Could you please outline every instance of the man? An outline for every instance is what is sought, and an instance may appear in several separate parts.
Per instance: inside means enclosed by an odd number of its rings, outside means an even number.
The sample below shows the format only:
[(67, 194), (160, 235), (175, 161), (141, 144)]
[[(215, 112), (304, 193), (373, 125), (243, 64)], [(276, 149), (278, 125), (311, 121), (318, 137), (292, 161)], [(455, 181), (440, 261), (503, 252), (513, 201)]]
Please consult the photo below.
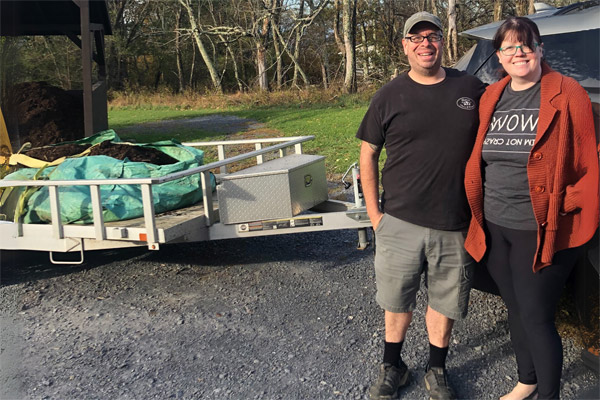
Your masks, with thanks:
[[(466, 316), (474, 263), (464, 250), (463, 244), (470, 215), (463, 185), (464, 169), (474, 143), (478, 122), (477, 102), (485, 86), (476, 78), (465, 73), (441, 67), (443, 48), (442, 24), (437, 17), (426, 12), (418, 12), (407, 20), (404, 29), (403, 48), (411, 68), (382, 87), (375, 95), (356, 135), (362, 141), (360, 158), (361, 176), (367, 211), (377, 237), (375, 264), (378, 303), (385, 311), (385, 336), (383, 360), (377, 380), (370, 390), (371, 399), (388, 399), (396, 396), (398, 389), (409, 381), (409, 371), (401, 356), (401, 351), (416, 303), (416, 294), (420, 286), (421, 274), (425, 274), (428, 302), (425, 320), (430, 344), (430, 355), (424, 381), (431, 399), (451, 399), (455, 397), (448, 384), (445, 366), (453, 320)], [(378, 159), (385, 144), (387, 157), (382, 174), (383, 193), (380, 208)]]

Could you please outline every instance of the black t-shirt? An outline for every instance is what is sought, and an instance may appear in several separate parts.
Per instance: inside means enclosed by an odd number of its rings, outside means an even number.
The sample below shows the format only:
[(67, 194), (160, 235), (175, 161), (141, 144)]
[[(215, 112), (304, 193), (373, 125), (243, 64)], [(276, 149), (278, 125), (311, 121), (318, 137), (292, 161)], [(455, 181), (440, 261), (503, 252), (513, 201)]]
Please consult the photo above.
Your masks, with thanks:
[(383, 196), (382, 203), (385, 212), (395, 217), (417, 225), (442, 230), (457, 230), (466, 228), (471, 218), (464, 188), (464, 169), (473, 146), (478, 125), (478, 101), (485, 88), (484, 84), (474, 76), (452, 69), (445, 69), (446, 77), (442, 82), (431, 85), (417, 84), (405, 72), (382, 87), (374, 96), (357, 133), (356, 137), (369, 143), (381, 146), (385, 145), (387, 157), (382, 173)]

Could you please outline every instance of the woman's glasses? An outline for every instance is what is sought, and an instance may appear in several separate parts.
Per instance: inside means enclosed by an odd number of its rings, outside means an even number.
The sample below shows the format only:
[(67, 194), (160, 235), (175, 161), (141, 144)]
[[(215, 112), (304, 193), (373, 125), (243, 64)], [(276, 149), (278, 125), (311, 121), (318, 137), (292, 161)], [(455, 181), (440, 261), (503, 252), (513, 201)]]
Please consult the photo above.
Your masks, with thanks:
[(507, 56), (514, 56), (519, 48), (523, 54), (529, 54), (534, 52), (535, 50), (539, 45), (539, 43), (533, 43), (534, 47), (532, 49), (529, 45), (508, 46), (504, 48), (500, 48), (498, 49), (502, 55)]

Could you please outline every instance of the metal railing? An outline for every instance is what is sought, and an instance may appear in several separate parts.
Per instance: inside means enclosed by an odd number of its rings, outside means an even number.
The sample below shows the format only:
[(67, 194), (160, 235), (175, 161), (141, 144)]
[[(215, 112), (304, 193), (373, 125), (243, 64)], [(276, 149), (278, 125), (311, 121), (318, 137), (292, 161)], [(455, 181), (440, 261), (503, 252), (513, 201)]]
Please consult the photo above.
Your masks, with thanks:
[[(100, 190), (100, 185), (140, 185), (142, 197), (144, 223), (147, 236), (147, 242), (149, 246), (157, 241), (157, 232), (154, 205), (152, 193), (152, 186), (200, 173), (206, 226), (212, 226), (215, 221), (215, 212), (213, 204), (210, 170), (218, 168), (222, 172), (226, 173), (227, 165), (255, 157), (258, 164), (263, 162), (265, 154), (278, 151), (280, 157), (285, 156), (288, 148), (293, 146), (296, 154), (302, 154), (302, 143), (314, 139), (314, 136), (298, 136), (300, 137), (272, 138), (206, 142), (190, 142), (183, 145), (194, 147), (216, 146), (219, 156), (219, 160), (211, 163), (166, 175), (161, 177), (145, 178), (90, 179), (72, 180), (0, 180), (0, 188), (11, 187), (48, 187), (51, 212), (51, 221), (53, 236), (58, 239), (64, 239), (64, 230), (60, 215), (59, 187), (68, 186), (89, 186), (92, 206), (93, 223), (96, 239), (101, 240), (106, 239), (106, 231), (102, 211), (102, 200)], [(226, 147), (241, 144), (254, 144), (256, 150), (226, 158)], [(267, 143), (278, 143), (267, 147), (262, 146)], [(22, 237), (22, 229), (18, 228), (18, 234)], [(19, 219), (17, 223), (21, 226), (23, 222)]]

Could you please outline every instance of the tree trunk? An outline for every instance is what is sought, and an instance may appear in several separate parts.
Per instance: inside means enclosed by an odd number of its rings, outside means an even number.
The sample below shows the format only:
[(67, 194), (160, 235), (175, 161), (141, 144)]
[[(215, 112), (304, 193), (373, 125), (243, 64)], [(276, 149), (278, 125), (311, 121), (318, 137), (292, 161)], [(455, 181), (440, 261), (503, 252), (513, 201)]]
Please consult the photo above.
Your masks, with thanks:
[(200, 36), (198, 27), (192, 8), (188, 0), (179, 0), (187, 12), (191, 27), (193, 37), (204, 62), (209, 72), (213, 86), (213, 87), (217, 92), (221, 93), (223, 92), (221, 82), (210, 56), (207, 51), (202, 41)]
[[(273, 32), (275, 37), (279, 39), (285, 51), (288, 55), (294, 65), (295, 69), (302, 78), (305, 86), (309, 86), (309, 80), (304, 71), (299, 64), (294, 54), (295, 53), (290, 52), (287, 45), (285, 40), (282, 36), (277, 26), (273, 26), (276, 30)], [(298, 26), (297, 29), (301, 29)]]
[[(276, 74), (275, 78), (276, 84), (277, 89), (281, 89), (283, 85), (283, 71), (282, 52), (279, 41), (275, 37), (273, 42), (276, 60)], [(272, 6), (272, 28), (273, 32), (279, 29), (280, 20), (281, 14), (281, 0), (274, 0)]]
[(367, 34), (365, 24), (360, 24), (361, 32), (361, 39), (363, 47), (361, 48), (363, 49), (362, 54), (363, 58), (362, 62), (363, 66), (363, 81), (368, 81), (370, 73), (369, 52), (369, 44), (367, 38)]
[[(262, 23), (256, 30), (254, 36), (256, 51), (256, 62), (258, 75), (257, 78), (260, 90), (265, 91), (269, 91), (267, 71), (267, 64), (266, 60), (267, 56), (267, 51), (266, 44), (267, 44), (271, 26), (271, 19), (270, 12), (272, 7), (263, 0), (265, 8), (263, 11), (269, 12), (269, 16), (263, 16)], [(277, 0), (270, 0), (273, 2)]]
[(193, 88), (193, 80), (195, 65), (196, 55), (195, 49), (196, 51), (196, 49), (193, 45), (192, 47), (192, 59), (190, 67), (189, 80), (188, 86), (189, 88)]
[[(281, 57), (282, 57), (281, 50), (279, 46), (279, 40), (274, 40), (274, 48), (276, 60), (276, 78), (275, 76), (277, 90), (282, 88), (283, 80), (283, 67)], [(274, 25), (273, 27), (273, 31), (275, 31), (276, 27)], [(275, 24), (274, 20), (272, 24)]]
[(356, 65), (355, 50), (356, 26), (355, 22), (356, 18), (356, 0), (343, 0), (343, 7), (342, 14), (344, 38), (345, 56), (345, 71), (344, 88), (347, 93), (356, 93)]
[(436, 0), (431, 0), (431, 4), (432, 14), (433, 14), (437, 16), (438, 14), (438, 10), (436, 2)]
[(256, 57), (258, 76), (258, 80), (259, 88), (263, 91), (268, 91), (268, 84), (266, 62), (266, 50), (262, 42), (256, 42)]
[(328, 68), (325, 64), (324, 60), (322, 60), (321, 65), (321, 71), (323, 86), (323, 87), (326, 91), (328, 88)]
[(535, 12), (534, 0), (529, 0), (528, 9), (528, 14), (534, 14)]
[(226, 48), (227, 53), (229, 54), (232, 59), (234, 74), (238, 88), (239, 92), (243, 92), (243, 85), (240, 79), (239, 74), (239, 69), (237, 59), (230, 45), (227, 41), (225, 37), (221, 35), (219, 35), (219, 37), (224, 44)]
[(447, 51), (450, 61), (452, 62), (456, 61), (458, 53), (458, 42), (456, 21), (457, 17), (456, 4), (456, 0), (448, 0), (448, 34)]
[[(298, 60), (300, 51), (300, 43), (302, 35), (302, 29), (299, 25), (296, 29), (296, 31), (293, 56), (294, 55), (294, 60)], [(298, 66), (299, 68), (298, 62), (294, 63), (294, 67), (292, 83), (292, 87), (297, 87), (298, 75)], [(298, 12), (298, 19), (302, 19), (304, 16), (304, 0), (300, 0)]]
[(523, 16), (527, 15), (528, 5), (528, 0), (516, 0), (515, 4), (516, 12), (517, 16)]
[(494, 4), (493, 19), (495, 21), (499, 21), (502, 19), (503, 11), (503, 0), (494, 0)]
[(175, 28), (175, 44), (176, 62), (178, 82), (179, 86), (178, 88), (178, 92), (181, 93), (184, 91), (183, 70), (182, 66), (181, 47), (181, 35), (179, 30), (180, 28), (180, 23), (183, 11), (182, 9), (181, 11), (176, 13)]
[[(340, 34), (340, 20), (339, 16), (340, 10), (345, 6), (341, 2), (344, 0), (334, 0), (334, 8), (335, 12), (334, 13), (333, 30), (335, 41), (339, 51), (345, 59), (345, 54), (346, 50), (345, 46)], [(343, 31), (343, 26), (342, 29)]]
[[(326, 46), (321, 46), (321, 73), (322, 77), (323, 87), (326, 91), (328, 89), (330, 80), (329, 75), (329, 58), (327, 48)], [(327, 35), (325, 31), (323, 33), (323, 43), (327, 42), (326, 41)]]

